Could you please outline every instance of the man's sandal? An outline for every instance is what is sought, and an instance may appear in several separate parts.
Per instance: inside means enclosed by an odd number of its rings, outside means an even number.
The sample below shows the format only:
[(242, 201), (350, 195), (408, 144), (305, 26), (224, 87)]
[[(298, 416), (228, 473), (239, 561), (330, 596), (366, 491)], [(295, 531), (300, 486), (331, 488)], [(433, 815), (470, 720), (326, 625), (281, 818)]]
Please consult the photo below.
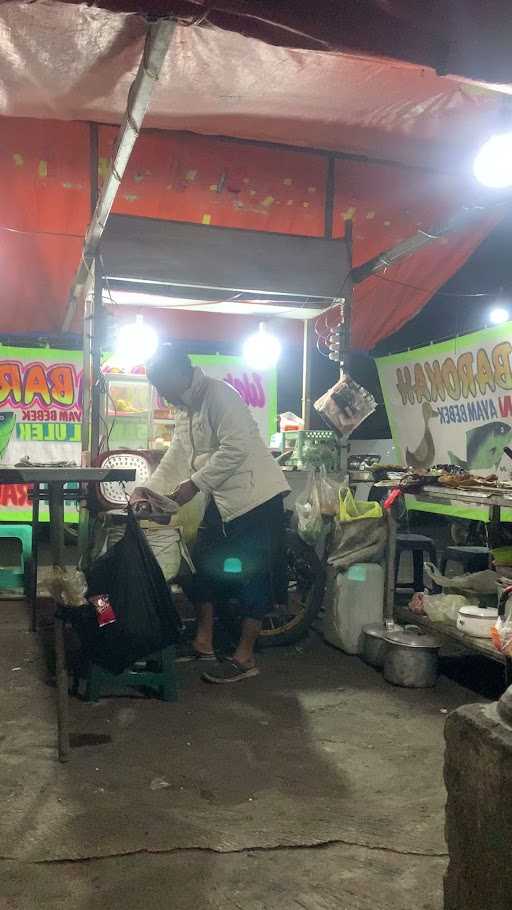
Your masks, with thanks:
[(217, 684), (228, 684), (238, 682), (242, 680), (254, 677), (259, 674), (259, 670), (256, 666), (246, 667), (242, 665), (232, 658), (227, 658), (218, 662), (216, 667), (202, 674), (202, 679), (207, 682)]

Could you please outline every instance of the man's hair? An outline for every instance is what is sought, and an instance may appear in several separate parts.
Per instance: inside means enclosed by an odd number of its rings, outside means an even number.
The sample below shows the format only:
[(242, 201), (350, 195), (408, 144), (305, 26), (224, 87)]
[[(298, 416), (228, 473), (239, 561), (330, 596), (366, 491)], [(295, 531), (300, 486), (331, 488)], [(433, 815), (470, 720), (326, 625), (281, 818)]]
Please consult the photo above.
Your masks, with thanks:
[(149, 379), (153, 376), (165, 374), (169, 370), (176, 372), (191, 373), (193, 369), (189, 355), (177, 348), (171, 342), (160, 344), (155, 353), (146, 364), (146, 373)]

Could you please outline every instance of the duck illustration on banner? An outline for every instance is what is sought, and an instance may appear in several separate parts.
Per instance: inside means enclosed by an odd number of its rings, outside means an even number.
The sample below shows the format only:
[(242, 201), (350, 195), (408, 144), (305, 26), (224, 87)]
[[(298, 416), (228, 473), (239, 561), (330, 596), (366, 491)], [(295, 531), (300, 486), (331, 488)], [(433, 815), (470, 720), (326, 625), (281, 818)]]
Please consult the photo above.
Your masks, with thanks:
[(430, 427), (430, 423), (432, 419), (439, 417), (438, 412), (431, 406), (429, 402), (424, 402), (422, 406), (422, 414), (424, 425), (424, 432), (420, 442), (416, 449), (412, 452), (406, 447), (405, 456), (407, 466), (417, 469), (425, 469), (429, 467), (434, 463), (435, 457), (435, 446), (433, 436)]

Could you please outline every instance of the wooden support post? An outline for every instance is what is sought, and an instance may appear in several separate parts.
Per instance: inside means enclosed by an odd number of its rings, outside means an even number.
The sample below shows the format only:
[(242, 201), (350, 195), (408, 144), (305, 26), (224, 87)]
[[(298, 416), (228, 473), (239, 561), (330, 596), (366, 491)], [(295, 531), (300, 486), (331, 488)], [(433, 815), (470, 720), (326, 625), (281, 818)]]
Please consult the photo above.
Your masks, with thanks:
[[(69, 737), (68, 678), (66, 660), (64, 629), (64, 622), (58, 615), (58, 610), (54, 622), (57, 700), (58, 742), (58, 755), (61, 762), (68, 762), (70, 749)], [(60, 482), (49, 482), (48, 489), (50, 540), (53, 565), (64, 568), (65, 559), (64, 552), (64, 484)]]
[(54, 621), (55, 637), (56, 675), (57, 695), (58, 744), (58, 753), (59, 761), (68, 762), (70, 751), (69, 722), (68, 677), (66, 661), (65, 640), (64, 633), (65, 623), (57, 614)]

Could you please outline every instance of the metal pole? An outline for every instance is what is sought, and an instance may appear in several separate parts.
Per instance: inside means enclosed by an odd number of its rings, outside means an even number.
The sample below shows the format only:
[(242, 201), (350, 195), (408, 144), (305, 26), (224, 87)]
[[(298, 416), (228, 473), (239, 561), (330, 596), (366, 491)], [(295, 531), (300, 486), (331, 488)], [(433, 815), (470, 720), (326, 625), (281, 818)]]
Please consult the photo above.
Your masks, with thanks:
[(119, 133), (113, 158), (86, 235), (80, 264), (74, 279), (62, 328), (63, 333), (68, 331), (72, 323), (80, 301), (86, 297), (91, 280), (91, 268), (108, 218), (132, 151), (138, 136), (166, 55), (176, 27), (175, 20), (162, 19), (149, 25), (142, 58), (134, 81), (129, 92), (127, 108)]
[(314, 320), (304, 320), (303, 345), (303, 365), (302, 388), (302, 418), (304, 422), (304, 430), (310, 429), (311, 411), (311, 373), (312, 351), (314, 328)]
[[(90, 462), (91, 395), (92, 379), (93, 374), (92, 366), (93, 308), (91, 298), (86, 298), (84, 307), (83, 330), (83, 365), (82, 388), (82, 427), (81, 432), (82, 454), (82, 466), (88, 466)], [(98, 128), (96, 124), (90, 123), (89, 144), (90, 152), (90, 194), (91, 217), (92, 219), (98, 200), (98, 166), (99, 162), (98, 139)], [(82, 509), (81, 520), (84, 518)]]
[(333, 239), (334, 217), (335, 183), (335, 157), (333, 155), (329, 157), (327, 165), (325, 196), (324, 221), (324, 237), (327, 239)]
[(101, 392), (100, 380), (101, 372), (101, 354), (103, 347), (104, 314), (102, 304), (102, 290), (103, 284), (100, 258), (98, 255), (95, 260), (94, 277), (94, 291), (91, 318), (91, 382), (90, 445), (91, 465), (99, 452)]
[(492, 211), (492, 207), (474, 206), (464, 208), (460, 211), (447, 222), (433, 227), (427, 231), (422, 230), (391, 248), (381, 253), (359, 266), (352, 269), (352, 278), (354, 283), (360, 283), (372, 274), (387, 268), (396, 261), (411, 255), (423, 247), (431, 244), (448, 234), (464, 229), (470, 225), (472, 221)]
[(383, 615), (385, 620), (393, 620), (394, 616), (395, 584), (397, 549), (397, 521), (395, 515), (396, 504), (394, 503), (385, 511), (385, 515), (387, 522), (388, 534), (385, 571), (386, 575), (385, 585), (384, 608)]
[(352, 302), (353, 292), (352, 269), (353, 253), (353, 221), (350, 219), (345, 222), (345, 243), (347, 250), (349, 272), (343, 286), (342, 321), (339, 334), (340, 338), (340, 376), (345, 372), (349, 372), (349, 364), (348, 362), (351, 343)]
[(82, 467), (90, 466), (90, 443), (91, 409), (92, 367), (92, 337), (93, 327), (92, 323), (93, 307), (93, 302), (88, 294), (85, 303), (83, 325), (83, 364), (82, 387), (82, 421), (81, 436), (82, 458)]

